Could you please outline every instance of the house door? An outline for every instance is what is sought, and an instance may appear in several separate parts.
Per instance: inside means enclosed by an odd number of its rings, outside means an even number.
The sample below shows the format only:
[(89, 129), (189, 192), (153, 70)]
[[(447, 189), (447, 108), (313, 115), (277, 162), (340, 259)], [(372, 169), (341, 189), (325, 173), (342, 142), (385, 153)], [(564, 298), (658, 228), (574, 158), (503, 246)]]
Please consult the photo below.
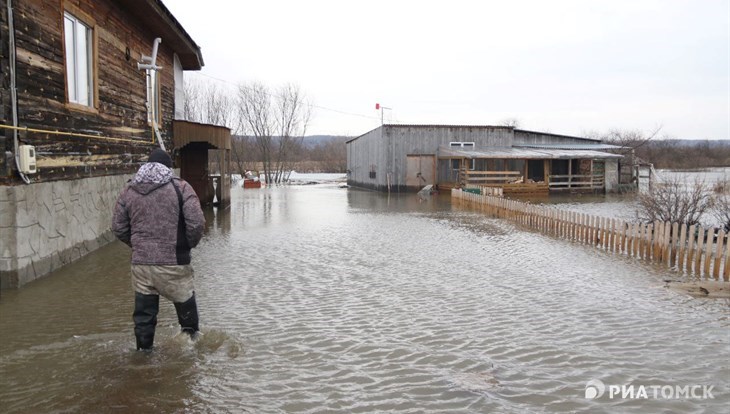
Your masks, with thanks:
[(188, 182), (195, 191), (202, 205), (210, 204), (213, 200), (213, 190), (211, 185), (209, 189), (208, 164), (208, 143), (203, 143), (193, 142), (182, 148), (180, 152), (181, 170), (180, 174), (181, 178)]
[(406, 186), (420, 189), (421, 188), (427, 185), (433, 185), (435, 182), (435, 155), (407, 155)]

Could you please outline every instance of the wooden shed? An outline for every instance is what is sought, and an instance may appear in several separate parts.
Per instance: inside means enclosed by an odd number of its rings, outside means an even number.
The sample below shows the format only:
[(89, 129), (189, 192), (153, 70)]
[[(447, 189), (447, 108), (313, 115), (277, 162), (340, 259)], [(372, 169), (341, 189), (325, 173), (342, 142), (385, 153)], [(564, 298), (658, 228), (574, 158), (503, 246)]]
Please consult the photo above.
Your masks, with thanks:
[(507, 126), (471, 125), (414, 125), (386, 124), (347, 142), (348, 185), (392, 192), (417, 191), (428, 185), (444, 188), (491, 185), (505, 187), (505, 191), (547, 193), (553, 191), (614, 191), (618, 184), (617, 160), (622, 157), (609, 152), (617, 148), (594, 139), (515, 129)]

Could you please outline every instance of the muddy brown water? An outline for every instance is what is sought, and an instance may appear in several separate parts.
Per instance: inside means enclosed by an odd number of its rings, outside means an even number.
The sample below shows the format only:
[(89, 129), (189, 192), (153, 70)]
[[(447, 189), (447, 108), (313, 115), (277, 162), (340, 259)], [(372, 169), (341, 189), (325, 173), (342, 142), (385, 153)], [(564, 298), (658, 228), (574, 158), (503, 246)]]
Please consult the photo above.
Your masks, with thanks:
[[(725, 412), (730, 404), (730, 301), (694, 299), (663, 288), (667, 270), (524, 230), (509, 223), (452, 207), (446, 195), (422, 201), (415, 194), (393, 196), (326, 185), (234, 190), (231, 208), (208, 213), (208, 230), (193, 256), (204, 338), (193, 345), (177, 335), (174, 307), (165, 301), (162, 305), (155, 352), (149, 355), (135, 352), (131, 318), (133, 298), (129, 280), (129, 249), (116, 242), (20, 290), (1, 292), (0, 307), (0, 412), (218, 412), (285, 413), (691, 412)], [(609, 398), (585, 399), (586, 384), (593, 379), (607, 384), (643, 386), (712, 386), (713, 399), (685, 398)]]

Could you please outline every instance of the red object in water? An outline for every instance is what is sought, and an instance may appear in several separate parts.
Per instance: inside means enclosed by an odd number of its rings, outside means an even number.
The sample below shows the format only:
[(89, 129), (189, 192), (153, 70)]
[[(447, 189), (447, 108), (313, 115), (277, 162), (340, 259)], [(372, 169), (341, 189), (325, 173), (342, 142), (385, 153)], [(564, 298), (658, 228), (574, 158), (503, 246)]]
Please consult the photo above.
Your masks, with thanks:
[(380, 109), (380, 104), (378, 103), (376, 103), (375, 108), (376, 110)]
[(244, 183), (243, 188), (261, 188), (261, 181), (257, 180), (249, 179), (244, 179)]

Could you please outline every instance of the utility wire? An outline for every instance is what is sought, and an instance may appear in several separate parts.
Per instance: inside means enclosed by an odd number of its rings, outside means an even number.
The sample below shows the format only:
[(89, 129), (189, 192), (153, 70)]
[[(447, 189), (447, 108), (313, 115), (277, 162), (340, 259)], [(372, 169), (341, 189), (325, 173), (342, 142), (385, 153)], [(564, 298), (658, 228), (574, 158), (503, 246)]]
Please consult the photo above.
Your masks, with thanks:
[[(310, 107), (328, 111), (346, 115), (359, 117), (376, 120), (380, 120), (380, 118), (378, 117), (362, 114), (344, 111), (313, 104), (306, 104)], [(242, 84), (236, 84), (232, 82), (222, 79), (205, 74), (200, 73), (196, 73), (195, 76), (201, 76), (230, 85), (236, 87), (240, 87), (249, 88)], [(271, 94), (265, 93), (271, 97)]]

